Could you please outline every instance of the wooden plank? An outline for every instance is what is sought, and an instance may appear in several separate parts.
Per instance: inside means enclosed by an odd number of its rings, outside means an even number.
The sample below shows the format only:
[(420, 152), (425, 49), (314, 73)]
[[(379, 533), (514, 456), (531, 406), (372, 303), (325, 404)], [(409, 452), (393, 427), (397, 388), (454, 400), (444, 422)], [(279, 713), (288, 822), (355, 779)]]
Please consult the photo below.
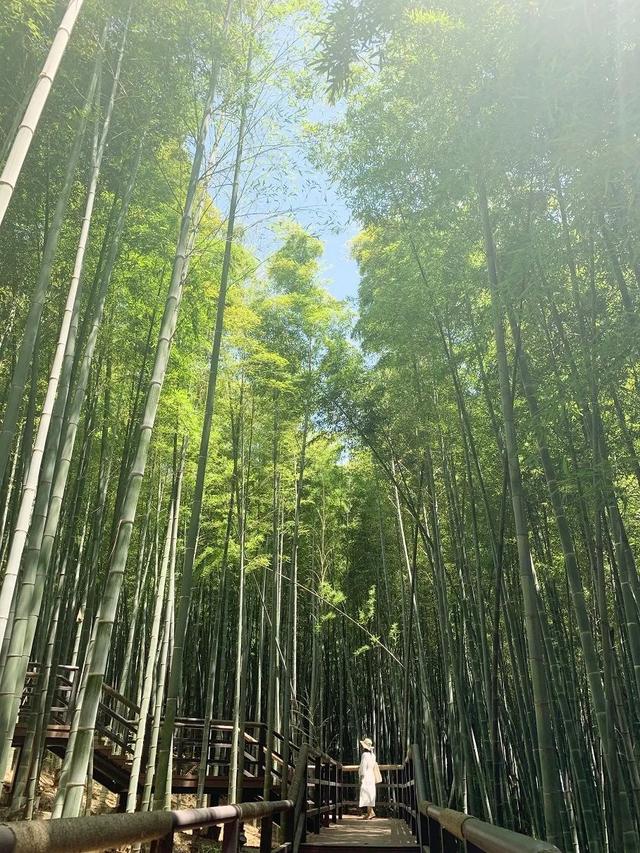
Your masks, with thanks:
[[(182, 776), (174, 775), (172, 781), (172, 791), (175, 793), (189, 793), (197, 790), (198, 783), (198, 779), (196, 775), (190, 776)], [(219, 791), (221, 790), (227, 792), (229, 783), (228, 777), (207, 777), (205, 784), (205, 792)], [(243, 778), (243, 789), (261, 792), (264, 785), (264, 780), (259, 778)]]
[[(383, 764), (378, 766), (381, 771), (399, 770), (402, 769), (402, 765), (394, 764)], [(357, 772), (359, 769), (359, 765), (342, 765), (343, 772)]]
[[(382, 853), (421, 853), (418, 844), (414, 841), (413, 845), (399, 845), (383, 844), (385, 845), (352, 843), (346, 844), (322, 844), (312, 841), (300, 845), (300, 849), (301, 853), (348, 853), (371, 853), (378, 850)], [(422, 853), (429, 853), (429, 848), (423, 848)], [(314, 838), (317, 836), (308, 836)]]
[(137, 720), (130, 720), (124, 717), (104, 703), (100, 701), (99, 706), (99, 712), (101, 711), (106, 717), (114, 719), (124, 727), (133, 733), (135, 733), (137, 729)]
[(308, 845), (314, 847), (329, 847), (340, 846), (372, 848), (416, 848), (417, 841), (403, 820), (383, 818), (377, 818), (365, 821), (359, 817), (345, 815), (342, 821), (323, 828), (318, 835), (308, 835)]
[(108, 684), (103, 683), (102, 688), (103, 692), (109, 695), (125, 706), (134, 711), (134, 713), (138, 714), (140, 709), (136, 704), (121, 694)]

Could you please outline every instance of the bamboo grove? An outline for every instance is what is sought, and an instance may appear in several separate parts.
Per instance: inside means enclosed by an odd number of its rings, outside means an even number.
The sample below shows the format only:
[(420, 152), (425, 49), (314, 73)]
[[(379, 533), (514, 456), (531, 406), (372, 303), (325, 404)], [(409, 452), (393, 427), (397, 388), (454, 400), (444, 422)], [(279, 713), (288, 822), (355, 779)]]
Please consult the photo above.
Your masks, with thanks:
[[(46, 729), (60, 665), (78, 674), (70, 737), (57, 771), (52, 817), (76, 816), (92, 808), (92, 756), (103, 684), (134, 703), (139, 717), (126, 810), (165, 808), (171, 801), (172, 741), (176, 716), (204, 719), (203, 744), (214, 719), (233, 720), (228, 799), (242, 790), (242, 730), (248, 720), (266, 722), (268, 747), (277, 731), (351, 762), (360, 736), (371, 735), (381, 761), (398, 761), (413, 742), (424, 754), (431, 800), (552, 841), (567, 852), (640, 850), (640, 408), (638, 371), (640, 336), (640, 12), (632, 0), (442, 0), (339, 0), (324, 4), (223, 0), (13, 0), (0, 11), (0, 667), (0, 752), (7, 813), (30, 819), (38, 814)], [(356, 308), (333, 298), (323, 284), (322, 243), (290, 216), (272, 228), (273, 248), (261, 255), (252, 247), (247, 206), (260, 213), (288, 174), (272, 140), (290, 120), (315, 167), (329, 175), (361, 228), (352, 248), (361, 274)], [(32, 692), (25, 746), (15, 755), (11, 746), (26, 683)], [(311, 122), (323, 97), (340, 103), (323, 122)], [(305, 45), (302, 60), (281, 48), (293, 33)], [(206, 799), (201, 765), (197, 800)]]

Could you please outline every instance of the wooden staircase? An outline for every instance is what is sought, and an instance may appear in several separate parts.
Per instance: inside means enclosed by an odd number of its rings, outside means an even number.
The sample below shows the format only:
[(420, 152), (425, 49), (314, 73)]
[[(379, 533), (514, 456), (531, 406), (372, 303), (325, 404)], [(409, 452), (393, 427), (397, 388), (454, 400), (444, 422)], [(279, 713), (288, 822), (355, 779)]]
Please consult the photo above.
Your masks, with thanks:
[[(139, 707), (109, 685), (104, 683), (96, 724), (93, 760), (93, 779), (124, 800), (129, 788), (131, 766), (139, 716)], [(177, 718), (174, 730), (172, 792), (176, 794), (196, 793), (198, 786), (198, 773), (201, 761), (204, 719)], [(46, 748), (60, 758), (64, 757), (70, 735), (79, 672), (73, 667), (63, 666), (58, 668), (54, 699), (44, 737)], [(228, 791), (228, 770), (231, 754), (232, 721), (212, 720), (210, 726), (204, 791), (214, 804)], [(244, 773), (242, 786), (245, 800), (254, 801), (260, 798), (263, 790), (266, 753), (266, 724), (259, 722), (246, 722), (244, 732)], [(38, 665), (33, 663), (28, 674), (19, 721), (14, 733), (13, 746), (19, 749), (23, 746), (32, 722), (29, 715), (34, 701), (38, 672)], [(272, 794), (276, 799), (280, 792), (283, 764), (282, 751), (285, 740), (276, 731), (272, 756)], [(138, 785), (139, 794), (144, 789), (148, 747), (145, 742)], [(290, 742), (289, 776), (291, 776), (298, 747)]]

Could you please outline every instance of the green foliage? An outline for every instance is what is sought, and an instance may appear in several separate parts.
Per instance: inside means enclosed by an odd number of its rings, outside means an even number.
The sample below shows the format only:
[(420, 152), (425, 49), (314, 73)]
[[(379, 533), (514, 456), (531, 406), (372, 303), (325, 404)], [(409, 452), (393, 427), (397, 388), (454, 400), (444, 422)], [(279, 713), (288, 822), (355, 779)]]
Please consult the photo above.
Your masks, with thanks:
[[(45, 650), (57, 601), (56, 654), (84, 657), (101, 597), (156, 345), (193, 153), (213, 62), (220, 62), (208, 178), (211, 188), (228, 182), (224, 148), (234, 146), (248, 41), (254, 49), (246, 159), (257, 162), (263, 138), (294, 119), (274, 109), (274, 88), (282, 88), (298, 121), (321, 72), (333, 98), (346, 97), (335, 124), (324, 127), (301, 116), (317, 161), (334, 180), (362, 228), (352, 247), (360, 272), (357, 320), (321, 283), (322, 243), (292, 219), (274, 227), (278, 247), (265, 263), (253, 255), (242, 225), (236, 228), (198, 542), (181, 714), (204, 716), (211, 662), (215, 715), (230, 715), (235, 659), (247, 662), (246, 719), (293, 716), (291, 732), (349, 758), (362, 730), (374, 732), (389, 760), (400, 759), (411, 741), (422, 745), (431, 799), (528, 832), (545, 833), (529, 650), (522, 634), (529, 615), (524, 604), (504, 447), (512, 405), (544, 649), (538, 662), (551, 689), (554, 777), (562, 780), (568, 848), (618, 850), (626, 796), (631, 838), (640, 807), (633, 735), (639, 727), (638, 565), (640, 493), (638, 371), (640, 114), (635, 82), (640, 64), (639, 16), (632, 0), (547, 2), (335, 0), (322, 10), (312, 1), (234, 7), (227, 27), (219, 0), (142, 0), (133, 4), (122, 73), (90, 235), (81, 293), (79, 353), (118, 208), (139, 149), (142, 154), (108, 295), (47, 583), (34, 660)], [(93, 1), (85, 4), (0, 235), (0, 394), (6, 398), (51, 218), (93, 68), (101, 57), (102, 76), (61, 233), (8, 477), (1, 484), (0, 566), (4, 564), (75, 257), (95, 128), (104, 112), (130, 3)], [(109, 659), (109, 677), (117, 682), (127, 653), (125, 694), (136, 701), (167, 520), (184, 445), (184, 480), (175, 556), (178, 595), (201, 435), (213, 330), (225, 247), (225, 215), (204, 196), (156, 422)], [(8, 0), (0, 15), (0, 150), (9, 143), (64, 6), (56, 0)], [(282, 57), (278, 40), (299, 31), (304, 45), (319, 36), (319, 49), (304, 69)], [(235, 654), (240, 566), (246, 571), (247, 624), (244, 656)], [(275, 145), (256, 190), (262, 199), (281, 164)], [(506, 331), (507, 394), (496, 368), (501, 327)], [(497, 255), (496, 282), (487, 276), (487, 246)], [(570, 554), (577, 559), (578, 591), (567, 581)], [(587, 672), (586, 635), (595, 649), (595, 672)], [(605, 712), (594, 699), (594, 682), (605, 692)], [(86, 627), (75, 627), (79, 609), (87, 610)], [(559, 532), (564, 518), (572, 552)], [(487, 193), (488, 223), (478, 201)], [(275, 708), (266, 708), (269, 680)]]

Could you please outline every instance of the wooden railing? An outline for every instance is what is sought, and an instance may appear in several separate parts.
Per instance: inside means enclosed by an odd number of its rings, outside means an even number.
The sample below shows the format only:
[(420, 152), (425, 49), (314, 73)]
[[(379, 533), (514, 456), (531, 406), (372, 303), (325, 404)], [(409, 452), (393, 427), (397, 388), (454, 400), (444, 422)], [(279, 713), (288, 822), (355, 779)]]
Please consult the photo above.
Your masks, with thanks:
[[(138, 724), (139, 708), (136, 703), (104, 683), (96, 721), (96, 739), (126, 760), (132, 759)], [(178, 717), (175, 722), (173, 745), (173, 764), (174, 776), (184, 778), (186, 786), (196, 788), (202, 750), (203, 718)], [(71, 725), (79, 681), (79, 673), (76, 667), (58, 666), (56, 673), (56, 682), (49, 717), (49, 726), (55, 728), (57, 734)], [(232, 721), (215, 719), (210, 723), (208, 744), (206, 748), (206, 778), (226, 778), (231, 758)], [(246, 778), (263, 779), (266, 765), (267, 725), (261, 722), (249, 721), (244, 724), (244, 766)], [(32, 662), (28, 672), (21, 705), (21, 722), (23, 726), (29, 723), (29, 713), (33, 706), (40, 665)], [(276, 788), (282, 782), (283, 770), (284, 737), (279, 733), (274, 731), (274, 746), (272, 754), (271, 770)], [(289, 764), (286, 774), (289, 781), (293, 773), (294, 759), (299, 747), (289, 742)]]
[[(396, 799), (392, 791), (392, 779), (396, 778), (393, 774), (403, 766), (398, 764), (379, 764), (382, 777), (382, 782), (376, 786), (376, 803), (379, 808), (395, 808)], [(341, 771), (343, 783), (343, 806), (357, 806), (359, 801), (359, 789), (360, 785), (359, 772), (359, 765), (341, 765)]]
[[(297, 853), (308, 832), (319, 833), (322, 827), (341, 819), (346, 801), (345, 792), (357, 784), (347, 778), (358, 771), (356, 766), (345, 767), (324, 753), (304, 745), (295, 749), (297, 755), (288, 799), (275, 802), (256, 802), (202, 809), (107, 815), (85, 818), (11, 823), (0, 825), (0, 853), (66, 853), (71, 850), (77, 853), (151, 841), (153, 853), (168, 853), (173, 850), (175, 832), (224, 824), (222, 853), (238, 853), (243, 821), (259, 819), (261, 828), (261, 853)], [(420, 753), (414, 746), (403, 765), (385, 765), (381, 767), (389, 804), (408, 825), (417, 840), (420, 849), (427, 849), (432, 853), (561, 853), (554, 845), (484, 822), (470, 815), (428, 802)], [(281, 844), (274, 849), (271, 844), (274, 819), (280, 816)], [(250, 745), (257, 748), (257, 756), (248, 750), (250, 757), (259, 763), (263, 748), (262, 740), (248, 735)]]
[[(69, 710), (74, 706), (77, 687), (77, 678), (78, 668), (73, 666), (58, 666), (55, 675), (56, 681), (54, 689), (52, 706), (50, 710), (51, 721), (55, 724), (64, 724), (69, 722)], [(33, 706), (40, 668), (38, 663), (31, 663), (27, 672), (21, 704), (21, 713), (25, 712)]]
[(457, 853), (461, 851), (468, 853), (561, 853), (556, 846), (488, 823), (465, 813), (436, 805), (428, 801), (420, 752), (414, 745), (409, 751), (405, 763), (391, 768), (389, 772), (389, 782), (398, 815), (403, 817), (418, 840), (420, 848), (428, 848), (429, 853)]
[(113, 745), (117, 752), (126, 757), (132, 757), (138, 726), (139, 707), (108, 684), (103, 684), (101, 700), (98, 707), (96, 722), (96, 735), (104, 739), (107, 744)]
[(309, 830), (317, 832), (324, 821), (337, 820), (341, 816), (339, 764), (327, 756), (304, 745), (299, 749), (289, 799), (272, 802), (242, 803), (211, 808), (108, 815), (79, 818), (14, 822), (0, 825), (0, 853), (87, 853), (116, 847), (152, 842), (152, 853), (172, 853), (175, 833), (218, 825), (224, 825), (222, 853), (238, 853), (243, 823), (248, 820), (260, 820), (262, 838), (271, 838), (273, 820), (279, 816), (283, 840), (270, 853), (297, 853)]
[[(343, 817), (344, 801), (344, 793), (342, 765), (338, 762), (322, 752), (307, 748), (306, 786), (308, 805), (306, 812), (306, 827), (309, 832), (319, 833), (322, 827), (336, 822)], [(301, 754), (297, 761), (303, 760)]]
[[(272, 820), (275, 815), (283, 815), (295, 810), (296, 804), (292, 798), (285, 801), (249, 803), (200, 809), (149, 812), (129, 814), (113, 814), (89, 817), (17, 822), (0, 825), (0, 853), (69, 853), (70, 849), (78, 853), (86, 853), (152, 841), (152, 853), (170, 853), (174, 848), (174, 833), (224, 824), (222, 853), (238, 853), (241, 823), (249, 819)], [(271, 853), (293, 853), (293, 838), (289, 837)]]

